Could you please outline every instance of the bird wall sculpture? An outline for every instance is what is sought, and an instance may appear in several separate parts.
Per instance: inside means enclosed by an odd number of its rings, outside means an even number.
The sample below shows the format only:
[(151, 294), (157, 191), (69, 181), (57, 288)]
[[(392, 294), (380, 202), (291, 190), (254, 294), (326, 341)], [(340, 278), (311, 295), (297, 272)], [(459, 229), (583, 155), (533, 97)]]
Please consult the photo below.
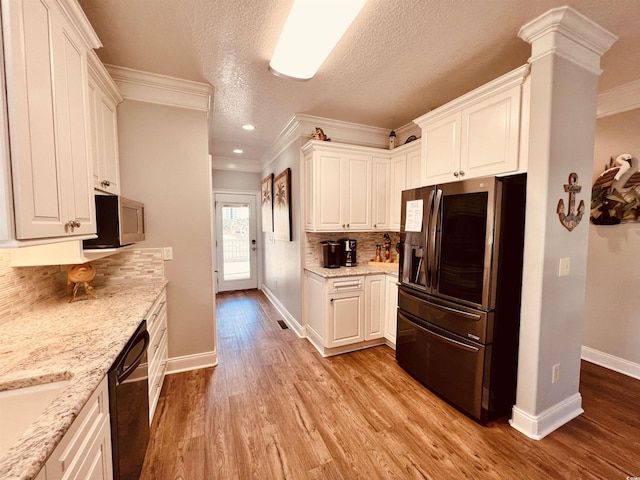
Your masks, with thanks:
[(639, 221), (640, 215), (640, 161), (631, 154), (625, 153), (611, 159), (605, 170), (595, 181), (592, 188), (591, 207), (591, 222), (598, 225), (612, 225), (630, 221)]

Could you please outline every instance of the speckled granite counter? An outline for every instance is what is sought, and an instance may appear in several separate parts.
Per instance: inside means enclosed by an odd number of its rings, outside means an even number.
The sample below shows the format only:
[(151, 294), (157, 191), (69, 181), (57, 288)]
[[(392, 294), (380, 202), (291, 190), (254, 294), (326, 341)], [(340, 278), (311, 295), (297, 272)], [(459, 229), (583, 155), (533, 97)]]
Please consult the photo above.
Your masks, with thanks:
[(355, 267), (325, 268), (315, 265), (308, 265), (303, 268), (308, 271), (328, 279), (329, 278), (363, 275), (382, 274), (393, 274), (398, 275), (398, 264), (393, 263), (383, 264), (372, 266), (368, 264), (360, 264)]
[(0, 460), (0, 480), (30, 480), (36, 476), (77, 415), (107, 372), (115, 359), (165, 286), (166, 281), (145, 281), (120, 283), (96, 288), (98, 299), (80, 299), (68, 304), (68, 297), (47, 301), (17, 320), (0, 323), (0, 391), (66, 379), (71, 381), (17, 442)]

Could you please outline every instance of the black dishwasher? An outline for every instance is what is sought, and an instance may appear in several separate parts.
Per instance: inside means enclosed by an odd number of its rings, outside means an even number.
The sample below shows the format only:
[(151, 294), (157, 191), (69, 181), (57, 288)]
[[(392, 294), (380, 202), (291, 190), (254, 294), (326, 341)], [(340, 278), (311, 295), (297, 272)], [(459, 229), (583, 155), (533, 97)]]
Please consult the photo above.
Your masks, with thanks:
[(149, 338), (145, 320), (143, 320), (113, 364), (108, 374), (109, 392), (109, 403), (111, 430), (114, 480), (138, 480), (142, 468), (149, 439), (149, 412), (147, 350)]

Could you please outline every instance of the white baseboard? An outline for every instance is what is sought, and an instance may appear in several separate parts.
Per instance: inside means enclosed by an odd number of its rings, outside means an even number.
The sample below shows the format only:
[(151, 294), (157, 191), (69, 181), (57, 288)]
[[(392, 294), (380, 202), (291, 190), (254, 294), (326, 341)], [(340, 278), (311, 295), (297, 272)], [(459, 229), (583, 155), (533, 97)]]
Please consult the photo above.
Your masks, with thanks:
[(167, 374), (171, 374), (203, 368), (217, 366), (218, 362), (216, 350), (197, 354), (170, 358), (167, 365)]
[(590, 362), (611, 370), (618, 372), (636, 379), (640, 379), (640, 364), (635, 363), (585, 346), (582, 346), (582, 351), (581, 358), (586, 361)]
[(577, 393), (537, 415), (532, 415), (520, 409), (516, 406), (513, 406), (512, 417), (509, 421), (511, 426), (528, 437), (536, 440), (540, 440), (552, 432), (576, 417), (582, 414), (583, 410), (581, 406), (582, 399), (581, 394)]
[(295, 332), (298, 337), (302, 338), (306, 338), (307, 334), (306, 327), (301, 325), (288, 311), (284, 306), (272, 292), (263, 284), (260, 289), (265, 293), (265, 295), (282, 316), (286, 324), (290, 328)]

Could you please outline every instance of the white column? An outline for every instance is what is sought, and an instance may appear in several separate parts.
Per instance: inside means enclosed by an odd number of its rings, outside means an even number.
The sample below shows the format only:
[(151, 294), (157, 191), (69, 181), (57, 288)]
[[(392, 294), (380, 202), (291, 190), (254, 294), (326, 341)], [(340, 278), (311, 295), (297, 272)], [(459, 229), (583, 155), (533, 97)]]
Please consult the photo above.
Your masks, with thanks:
[[(511, 421), (512, 426), (531, 438), (539, 439), (582, 413), (579, 381), (583, 324), (590, 196), (600, 59), (617, 38), (568, 6), (551, 10), (521, 28), (518, 36), (532, 45), (531, 68), (531, 100), (527, 197), (517, 397)], [(582, 190), (577, 196), (575, 206), (583, 199), (587, 210), (580, 224), (571, 232), (561, 224), (556, 211), (559, 199), (563, 199), (568, 214), (569, 199), (563, 188), (572, 172), (577, 173)], [(559, 263), (562, 258), (570, 260), (570, 274), (559, 277)], [(554, 380), (552, 373), (555, 365), (559, 365), (559, 376)]]

